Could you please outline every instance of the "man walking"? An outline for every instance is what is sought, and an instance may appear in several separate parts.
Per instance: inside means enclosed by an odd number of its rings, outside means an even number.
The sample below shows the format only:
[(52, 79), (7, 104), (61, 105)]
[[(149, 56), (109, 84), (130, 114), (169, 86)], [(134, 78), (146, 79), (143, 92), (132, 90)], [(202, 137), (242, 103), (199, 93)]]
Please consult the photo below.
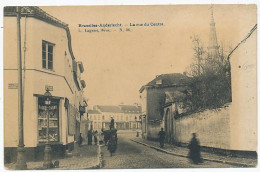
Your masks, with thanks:
[(164, 142), (166, 134), (165, 131), (164, 132), (162, 127), (161, 130), (158, 134), (159, 136), (160, 147), (163, 148), (164, 146)]

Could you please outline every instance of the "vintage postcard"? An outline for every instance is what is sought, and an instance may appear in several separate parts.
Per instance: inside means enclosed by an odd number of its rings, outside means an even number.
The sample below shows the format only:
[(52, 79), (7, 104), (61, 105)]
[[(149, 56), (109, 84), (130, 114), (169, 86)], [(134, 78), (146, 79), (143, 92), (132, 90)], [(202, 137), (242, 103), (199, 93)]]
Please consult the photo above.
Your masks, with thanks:
[(4, 167), (9, 170), (47, 170), (52, 169), (71, 170), (94, 169), (134, 169), (183, 168), (257, 168), (258, 140), (257, 99), (257, 6), (253, 4), (213, 5), (187, 5), (174, 5), (60, 6), (4, 6), (3, 11), (3, 25), (4, 39), (3, 43), (4, 103)]

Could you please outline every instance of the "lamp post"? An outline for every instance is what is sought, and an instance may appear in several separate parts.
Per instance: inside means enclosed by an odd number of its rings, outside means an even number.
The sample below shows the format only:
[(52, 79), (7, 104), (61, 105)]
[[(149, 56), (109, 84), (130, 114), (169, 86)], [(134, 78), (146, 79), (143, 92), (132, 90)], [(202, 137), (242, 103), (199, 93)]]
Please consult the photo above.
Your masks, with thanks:
[(51, 103), (51, 97), (52, 97), (51, 93), (50, 93), (48, 88), (47, 88), (45, 93), (44, 93), (46, 109), (47, 117), (47, 131), (46, 133), (47, 137), (47, 141), (45, 145), (44, 154), (44, 159), (43, 168), (48, 169), (53, 167), (51, 153), (51, 149), (49, 137), (49, 110)]
[(22, 84), (22, 70), (21, 51), (21, 30), (20, 25), (21, 11), (21, 7), (16, 7), (17, 17), (17, 58), (18, 78), (18, 140), (17, 157), (17, 161), (15, 165), (15, 168), (18, 170), (23, 170), (27, 169), (26, 159), (25, 157), (24, 140), (23, 113), (23, 103)]

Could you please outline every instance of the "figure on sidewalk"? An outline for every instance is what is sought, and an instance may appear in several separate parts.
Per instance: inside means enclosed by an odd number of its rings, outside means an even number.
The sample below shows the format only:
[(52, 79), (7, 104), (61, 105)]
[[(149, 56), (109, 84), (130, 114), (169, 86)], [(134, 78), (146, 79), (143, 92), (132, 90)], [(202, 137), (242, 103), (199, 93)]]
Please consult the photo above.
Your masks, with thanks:
[(103, 130), (104, 139), (105, 147), (107, 145), (110, 135), (109, 131), (111, 130)]
[(92, 130), (89, 130), (87, 135), (88, 137), (88, 145), (92, 145)]
[(113, 154), (116, 150), (117, 146), (117, 131), (115, 130), (110, 130), (110, 137), (108, 143), (108, 149), (110, 153), (110, 156), (112, 156), (112, 152)]
[(198, 139), (196, 137), (196, 133), (192, 133), (192, 137), (193, 136), (188, 146), (189, 150), (189, 154), (188, 156), (191, 161), (195, 164), (202, 163), (203, 161), (203, 160), (200, 153), (200, 145)]
[(163, 148), (164, 146), (164, 142), (166, 134), (165, 131), (164, 132), (162, 127), (161, 130), (158, 134), (159, 136), (160, 147)]
[(83, 141), (82, 134), (80, 132), (79, 139), (79, 146), (81, 146)]
[(101, 132), (99, 136), (99, 143), (101, 146), (104, 142), (104, 128), (101, 128)]
[(98, 135), (98, 131), (97, 130), (92, 134), (94, 135), (94, 139), (95, 145), (97, 145), (98, 139), (97, 140)]
[(110, 131), (112, 129), (114, 129), (114, 121), (113, 117), (111, 117), (110, 127)]

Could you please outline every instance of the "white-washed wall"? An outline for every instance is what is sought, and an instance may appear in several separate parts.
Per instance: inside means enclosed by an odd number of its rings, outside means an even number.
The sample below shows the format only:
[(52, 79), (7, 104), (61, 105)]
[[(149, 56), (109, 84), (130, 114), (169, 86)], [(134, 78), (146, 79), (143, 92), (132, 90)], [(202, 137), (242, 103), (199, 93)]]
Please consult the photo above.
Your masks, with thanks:
[[(24, 143), (26, 147), (35, 147), (38, 143), (37, 139), (38, 131), (38, 112), (37, 97), (33, 94), (38, 94), (43, 95), (45, 92), (45, 86), (48, 85), (53, 86), (53, 91), (50, 92), (54, 96), (70, 99), (70, 104), (72, 104), (79, 108), (79, 103), (82, 99), (82, 93), (78, 91), (74, 82), (72, 74), (72, 60), (69, 53), (67, 34), (65, 30), (34, 18), (28, 17), (26, 20), (26, 43), (25, 66), (27, 70), (25, 72), (24, 102)], [(16, 147), (18, 144), (18, 93), (18, 89), (9, 89), (7, 84), (17, 83), (17, 38), (16, 17), (4, 17), (4, 81), (4, 125), (4, 141), (5, 147)], [(50, 70), (42, 69), (42, 40), (48, 41), (55, 44), (54, 49), (54, 57), (53, 62), (54, 70)], [(67, 116), (64, 105), (64, 100), (61, 99), (59, 108), (60, 116), (60, 141), (64, 144), (74, 141), (74, 136), (67, 135)], [(21, 18), (21, 41), (23, 46), (25, 31), (25, 18)], [(22, 50), (22, 58), (24, 58), (24, 53)], [(65, 58), (65, 50), (67, 54)], [(69, 69), (69, 65), (67, 63), (71, 64)]]
[(233, 149), (240, 150), (246, 150), (257, 151), (257, 77), (257, 62), (256, 64), (257, 56), (257, 32), (255, 29), (254, 33), (235, 50), (230, 59), (231, 65), (232, 96), (231, 121), (231, 144)]
[(229, 107), (224, 107), (222, 108), (211, 110), (206, 110), (202, 112), (197, 113), (178, 119), (177, 118), (174, 122), (174, 138), (176, 142), (186, 143), (190, 143), (189, 142), (192, 136), (192, 133), (197, 133), (197, 136), (200, 141), (200, 144), (203, 146), (219, 148), (224, 149), (230, 149), (230, 132)]

